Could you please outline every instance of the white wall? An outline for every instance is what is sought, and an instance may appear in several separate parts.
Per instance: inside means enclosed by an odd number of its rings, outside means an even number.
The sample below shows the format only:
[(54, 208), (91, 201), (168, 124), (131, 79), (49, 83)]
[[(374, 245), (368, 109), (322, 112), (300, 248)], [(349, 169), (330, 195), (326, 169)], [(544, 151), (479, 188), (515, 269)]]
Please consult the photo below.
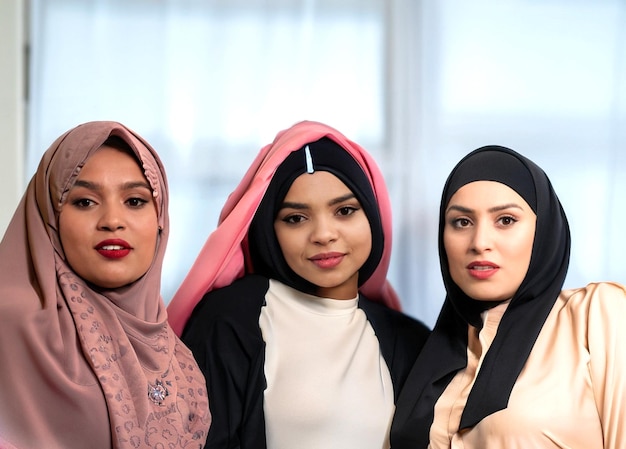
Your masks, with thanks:
[(25, 137), (24, 73), (25, 69), (25, 0), (1, 0), (0, 5), (0, 30), (2, 30), (2, 39), (0, 39), (0, 189), (0, 235), (3, 235), (24, 189), (23, 163), (24, 159)]

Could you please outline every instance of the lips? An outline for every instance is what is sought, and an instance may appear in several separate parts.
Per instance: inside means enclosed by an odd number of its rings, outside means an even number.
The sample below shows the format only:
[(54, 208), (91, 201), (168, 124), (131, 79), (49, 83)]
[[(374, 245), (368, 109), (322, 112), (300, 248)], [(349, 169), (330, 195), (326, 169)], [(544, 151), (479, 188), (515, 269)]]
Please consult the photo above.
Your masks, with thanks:
[(112, 259), (119, 259), (124, 257), (128, 255), (132, 248), (129, 243), (121, 239), (107, 239), (97, 244), (95, 248), (98, 252), (98, 253), (107, 258)]
[(471, 276), (477, 279), (482, 280), (489, 278), (498, 272), (500, 267), (498, 265), (488, 261), (474, 261), (467, 266), (468, 271)]
[(335, 267), (340, 264), (346, 254), (338, 252), (331, 252), (329, 253), (323, 253), (317, 254), (309, 258), (310, 261), (314, 263), (318, 267), (324, 269), (330, 269)]

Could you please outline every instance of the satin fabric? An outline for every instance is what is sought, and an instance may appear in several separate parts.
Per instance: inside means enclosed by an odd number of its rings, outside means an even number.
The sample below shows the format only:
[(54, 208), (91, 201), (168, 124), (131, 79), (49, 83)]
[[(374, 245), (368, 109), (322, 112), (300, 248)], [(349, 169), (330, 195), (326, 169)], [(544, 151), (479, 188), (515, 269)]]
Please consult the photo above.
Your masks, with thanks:
[(360, 291), (370, 299), (380, 302), (396, 310), (400, 309), (399, 299), (386, 278), (390, 259), (392, 226), (390, 200), (382, 174), (372, 157), (358, 145), (333, 128), (319, 122), (302, 121), (279, 133), (273, 142), (262, 148), (239, 184), (229, 197), (221, 212), (217, 229), (210, 234), (192, 267), (168, 306), (169, 321), (176, 333), (180, 335), (194, 307), (207, 292), (226, 286), (250, 271), (246, 264), (249, 259), (245, 246), (245, 240), (253, 217), (277, 168), (291, 152), (299, 150), (306, 144), (327, 137), (338, 144), (350, 154), (364, 171), (372, 186), (378, 203), (385, 242), (380, 262), (368, 280), (360, 287)]
[(532, 448), (555, 449), (613, 449), (626, 447), (626, 327), (622, 324), (626, 313), (626, 289), (622, 284), (608, 283), (592, 283), (583, 288), (565, 290), (558, 297), (512, 390), (507, 407), (486, 417), (474, 427), (459, 432), (460, 418), (469, 390), (476, 378), (476, 372), (495, 337), (506, 303), (483, 313), (484, 324), (481, 330), (469, 327), (468, 365), (456, 375), (437, 403), (435, 410), (435, 419), (430, 431), (430, 449), (525, 449)]
[(499, 146), (486, 146), (473, 151), (463, 158), (450, 173), (443, 190), (439, 218), (439, 256), (446, 297), (437, 322), (405, 385), (398, 402), (391, 433), (393, 449), (427, 447), (435, 403), (456, 373), (467, 366), (468, 326), (481, 327), (481, 315), (490, 304), (469, 298), (452, 280), (443, 243), (443, 232), (448, 201), (459, 188), (468, 183), (479, 180), (495, 181), (508, 185), (524, 198), (536, 213), (536, 228), (529, 268), (525, 277), (512, 299), (503, 317), (498, 332), (485, 356), (462, 413), (460, 425), (462, 429), (471, 428), (488, 416), (507, 407), (509, 397), (518, 376), (525, 364), (537, 337), (561, 290), (568, 268), (571, 242), (568, 222), (559, 200), (545, 172), (533, 162), (513, 150)]
[[(168, 324), (165, 306), (160, 295), (161, 270), (169, 231), (167, 179), (159, 157), (146, 141), (120, 123), (104, 121), (82, 124), (60, 136), (45, 153), (8, 227), (0, 246), (0, 408), (0, 436), (17, 447), (74, 448), (155, 448), (164, 445), (174, 448), (201, 448), (207, 435), (210, 419), (204, 378), (190, 352), (180, 341)], [(146, 274), (133, 283), (122, 288), (107, 290), (90, 285), (78, 276), (66, 262), (58, 231), (59, 212), (82, 167), (110, 136), (118, 136), (130, 146), (152, 188), (157, 208), (159, 235), (153, 262)], [(149, 398), (150, 389), (159, 388), (166, 397), (160, 406)]]

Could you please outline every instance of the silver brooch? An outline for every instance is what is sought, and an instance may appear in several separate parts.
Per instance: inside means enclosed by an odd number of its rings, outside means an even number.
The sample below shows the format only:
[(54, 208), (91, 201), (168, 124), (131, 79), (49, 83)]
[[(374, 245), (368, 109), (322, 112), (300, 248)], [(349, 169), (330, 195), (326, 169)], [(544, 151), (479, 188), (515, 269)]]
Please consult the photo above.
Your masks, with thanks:
[(163, 402), (169, 393), (167, 389), (160, 380), (156, 380), (155, 385), (148, 383), (148, 396), (151, 401), (158, 405), (162, 405)]

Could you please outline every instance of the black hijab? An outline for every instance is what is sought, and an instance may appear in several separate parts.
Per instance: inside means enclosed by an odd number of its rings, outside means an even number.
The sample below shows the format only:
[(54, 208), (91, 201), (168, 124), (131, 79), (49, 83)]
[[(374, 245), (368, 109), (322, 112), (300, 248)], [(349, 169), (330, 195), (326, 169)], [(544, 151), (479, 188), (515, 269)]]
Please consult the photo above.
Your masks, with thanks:
[(379, 209), (373, 189), (365, 173), (351, 155), (330, 138), (326, 137), (308, 144), (288, 156), (277, 169), (252, 220), (248, 235), (248, 244), (253, 272), (277, 280), (306, 293), (315, 294), (318, 287), (296, 274), (288, 265), (280, 248), (274, 229), (274, 221), (293, 182), (304, 173), (318, 171), (326, 171), (334, 175), (348, 187), (360, 203), (369, 222), (372, 234), (372, 248), (368, 258), (359, 272), (359, 287), (372, 275), (379, 263), (383, 253), (384, 237)]
[(559, 200), (547, 176), (539, 166), (511, 149), (498, 146), (486, 146), (469, 153), (454, 168), (445, 184), (440, 205), (438, 240), (441, 270), (447, 295), (433, 332), (417, 361), (399, 397), (391, 432), (392, 449), (427, 448), (429, 441), (429, 434), (436, 402), (456, 373), (467, 365), (467, 343), (468, 325), (482, 328), (481, 313), (490, 305), (469, 298), (452, 280), (443, 243), (446, 208), (451, 197), (460, 187), (474, 181), (483, 180), (500, 182), (512, 188), (527, 202), (537, 216), (535, 234), (528, 272), (512, 299), (501, 321), (495, 338), (485, 357), (469, 396), (461, 418), (460, 429), (472, 427), (489, 415), (507, 407), (509, 396), (540, 331), (560, 292), (567, 273), (571, 243), (568, 222)]

